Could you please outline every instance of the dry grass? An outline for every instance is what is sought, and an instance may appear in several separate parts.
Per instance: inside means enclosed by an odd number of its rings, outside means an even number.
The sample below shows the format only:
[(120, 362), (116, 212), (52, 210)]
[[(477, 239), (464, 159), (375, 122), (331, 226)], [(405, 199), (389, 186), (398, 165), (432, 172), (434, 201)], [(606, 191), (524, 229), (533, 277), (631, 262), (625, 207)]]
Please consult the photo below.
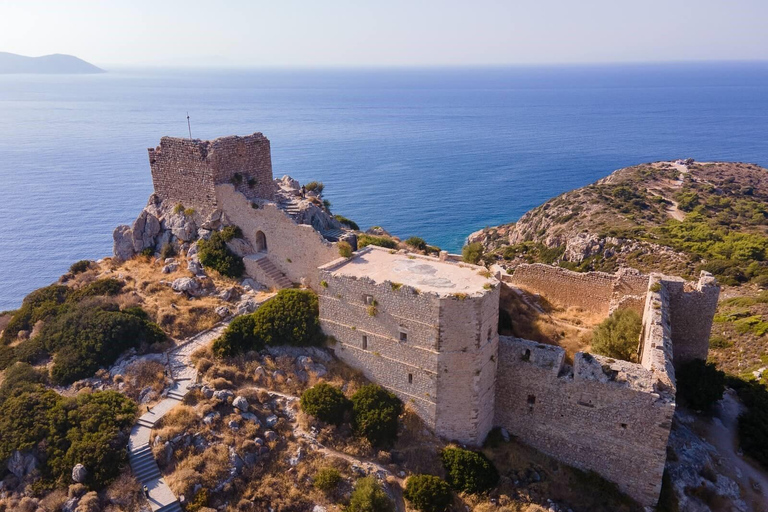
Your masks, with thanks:
[(156, 361), (146, 360), (139, 360), (129, 365), (126, 369), (123, 379), (126, 385), (122, 392), (136, 401), (142, 390), (149, 387), (159, 395), (168, 383), (165, 373), (166, 369), (164, 365)]
[[(183, 339), (211, 327), (221, 319), (215, 312), (215, 308), (223, 305), (232, 306), (215, 295), (210, 295), (191, 298), (173, 291), (168, 284), (161, 283), (161, 281), (169, 283), (178, 278), (194, 276), (187, 269), (187, 259), (181, 255), (175, 258), (179, 264), (178, 270), (165, 275), (161, 271), (164, 265), (162, 261), (142, 256), (138, 256), (119, 265), (108, 259), (97, 269), (78, 275), (73, 279), (78, 281), (90, 279), (100, 271), (102, 277), (114, 277), (125, 280), (126, 285), (118, 300), (122, 305), (141, 305), (150, 315), (172, 338)], [(201, 281), (208, 291), (235, 287), (238, 295), (243, 292), (236, 280), (210, 272), (209, 278)]]
[(559, 346), (565, 350), (567, 361), (572, 362), (576, 352), (588, 350), (591, 342), (593, 329), (605, 318), (600, 315), (586, 312), (577, 307), (561, 307), (551, 304), (544, 298), (521, 289), (517, 292), (509, 286), (501, 285), (500, 309), (506, 313), (512, 323), (499, 329), (500, 334), (509, 335), (542, 343)]

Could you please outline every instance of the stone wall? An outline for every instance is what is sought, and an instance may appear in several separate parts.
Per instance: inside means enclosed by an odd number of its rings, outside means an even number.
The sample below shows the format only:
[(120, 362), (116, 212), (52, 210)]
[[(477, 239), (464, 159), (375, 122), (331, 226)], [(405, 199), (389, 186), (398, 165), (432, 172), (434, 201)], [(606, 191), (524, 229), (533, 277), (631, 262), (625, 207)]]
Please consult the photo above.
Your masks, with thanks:
[(500, 337), (495, 424), (506, 428), (521, 441), (572, 466), (586, 470), (593, 470), (617, 484), (621, 490), (645, 506), (654, 506), (658, 500), (666, 456), (666, 447), (675, 408), (674, 399), (668, 394), (654, 391), (652, 372), (639, 365), (581, 353), (576, 354), (573, 371), (563, 364), (565, 353), (561, 348), (508, 337)]
[[(413, 408), (431, 429), (436, 429), (436, 412), (439, 327), (438, 323), (440, 303), (436, 296), (417, 292), (407, 285), (394, 290), (391, 282), (376, 284), (372, 280), (333, 275), (333, 269), (347, 260), (340, 260), (320, 268), (320, 278), (328, 285), (320, 287), (319, 295), (321, 327), (326, 334), (334, 337), (337, 341), (332, 347), (337, 357), (360, 371), (369, 379), (392, 391)], [(366, 303), (366, 297), (370, 297), (367, 302), (375, 301), (375, 311), (368, 311), (372, 304)], [(406, 333), (408, 339), (402, 342), (400, 332)]]
[[(259, 232), (263, 233), (266, 244), (266, 254), (270, 261), (294, 283), (303, 283), (317, 292), (319, 286), (318, 267), (338, 258), (337, 244), (326, 241), (312, 226), (296, 223), (274, 203), (266, 201), (257, 201), (258, 208), (253, 208), (252, 201), (240, 192), (231, 184), (221, 184), (215, 188), (217, 202), (229, 220), (241, 228), (244, 236), (254, 248), (260, 247), (260, 242), (257, 238)], [(264, 276), (254, 275), (257, 280)]]
[(698, 282), (693, 283), (673, 278), (664, 278), (665, 284), (669, 291), (669, 299), (671, 315), (670, 321), (672, 326), (672, 341), (674, 349), (674, 362), (676, 366), (694, 359), (701, 359), (706, 360), (708, 354), (709, 342), (713, 319), (717, 306), (720, 288), (715, 279), (708, 273), (702, 272)]
[(541, 295), (560, 306), (576, 306), (588, 312), (605, 316), (619, 307), (625, 307), (641, 312), (648, 283), (648, 277), (630, 269), (621, 269), (615, 274), (600, 272), (577, 273), (563, 268), (542, 264), (521, 264), (516, 267), (512, 275), (502, 275), (503, 281)]
[(438, 401), (437, 406), (438, 434), (448, 439), (479, 446), (493, 425), (493, 415), (495, 399), (495, 386), (498, 345), (498, 319), (499, 285), (483, 296), (463, 298), (445, 297), (440, 299), (440, 338), (438, 362)]
[(210, 141), (193, 140), (169, 137), (163, 137), (159, 146), (148, 150), (153, 183), (155, 192), (161, 200), (182, 204), (186, 207), (195, 208), (204, 218), (217, 208), (215, 185), (230, 182), (237, 172), (242, 178), (237, 186), (239, 190), (249, 197), (269, 199), (273, 197), (275, 187), (272, 176), (271, 154), (269, 140), (260, 133), (244, 137), (232, 136), (224, 137)]

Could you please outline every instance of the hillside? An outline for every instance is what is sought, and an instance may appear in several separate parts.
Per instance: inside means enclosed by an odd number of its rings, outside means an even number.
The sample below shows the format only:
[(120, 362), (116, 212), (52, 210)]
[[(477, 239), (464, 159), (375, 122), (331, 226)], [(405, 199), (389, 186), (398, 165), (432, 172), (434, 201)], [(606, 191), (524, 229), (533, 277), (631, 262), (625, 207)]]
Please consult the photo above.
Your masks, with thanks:
[(106, 72), (104, 70), (93, 65), (75, 56), (60, 54), (55, 54), (37, 57), (30, 57), (4, 52), (0, 52), (0, 74), (93, 74)]
[(470, 235), (469, 241), (484, 245), (484, 259), (510, 270), (519, 262), (544, 262), (579, 271), (598, 270), (612, 272), (622, 266), (630, 266), (645, 272), (660, 272), (692, 278), (702, 270), (712, 272), (724, 287), (714, 329), (712, 357), (731, 373), (745, 373), (765, 363), (763, 318), (765, 299), (758, 291), (768, 286), (768, 171), (756, 165), (743, 163), (699, 163), (690, 161), (658, 162), (620, 169), (593, 184), (563, 194), (526, 213), (518, 222), (485, 229)]

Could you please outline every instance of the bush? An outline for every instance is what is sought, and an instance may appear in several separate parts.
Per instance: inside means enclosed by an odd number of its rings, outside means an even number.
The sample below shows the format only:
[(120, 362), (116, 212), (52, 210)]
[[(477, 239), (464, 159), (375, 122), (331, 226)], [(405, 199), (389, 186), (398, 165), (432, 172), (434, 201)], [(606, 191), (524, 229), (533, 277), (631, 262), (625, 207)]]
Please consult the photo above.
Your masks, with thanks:
[(45, 384), (47, 375), (44, 371), (37, 369), (26, 363), (18, 362), (6, 369), (3, 382), (0, 385), (0, 404), (10, 396), (35, 389), (41, 384)]
[(446, 472), (448, 484), (457, 491), (475, 494), (486, 492), (497, 485), (499, 478), (498, 472), (490, 460), (482, 453), (455, 447), (446, 447), (441, 454), (442, 462)]
[(467, 245), (463, 247), (462, 252), (462, 257), (464, 262), (472, 264), (479, 264), (483, 256), (484, 252), (484, 248), (482, 244), (478, 242)]
[(221, 337), (214, 342), (213, 351), (218, 356), (230, 356), (249, 350), (260, 350), (266, 345), (292, 345), (297, 346), (320, 345), (324, 340), (318, 319), (319, 311), (317, 295), (308, 290), (283, 289), (274, 297), (252, 314), (239, 317), (233, 321)]
[(368, 476), (357, 480), (353, 491), (346, 512), (393, 512), (394, 508), (392, 503), (385, 491), (382, 489), (374, 477)]
[(353, 253), (352, 246), (348, 242), (344, 241), (340, 241), (338, 244), (339, 255), (344, 258), (350, 258)]
[(425, 240), (419, 237), (414, 237), (409, 238), (405, 240), (405, 244), (415, 249), (422, 250), (427, 250), (427, 244)]
[(398, 247), (397, 241), (391, 238), (383, 236), (374, 236), (365, 234), (361, 234), (358, 238), (358, 249), (361, 249), (369, 245), (373, 245), (391, 249), (397, 249)]
[(138, 316), (120, 311), (114, 305), (83, 303), (75, 306), (44, 325), (39, 337), (46, 351), (54, 354), (51, 376), (56, 384), (68, 384), (74, 381), (92, 375), (99, 367), (111, 365), (123, 351), (144, 344), (148, 345), (165, 340), (165, 335), (156, 324)]
[(65, 302), (72, 289), (66, 286), (60, 285), (51, 285), (32, 292), (25, 297), (20, 308), (15, 312), (7, 326), (4, 330), (2, 336), (1, 341), (7, 344), (15, 340), (20, 330), (31, 330), (34, 325), (37, 321), (46, 319), (57, 314), (61, 305)]
[(301, 407), (304, 412), (324, 422), (339, 425), (344, 421), (344, 415), (350, 406), (349, 402), (341, 390), (324, 382), (321, 382), (308, 389), (302, 394), (300, 402)]
[(359, 225), (355, 222), (341, 215), (335, 214), (334, 218), (342, 224), (356, 231), (360, 231)]
[(685, 363), (676, 371), (677, 391), (678, 398), (686, 405), (696, 410), (707, 412), (722, 398), (725, 388), (725, 374), (717, 369), (714, 363), (708, 363), (698, 358)]
[(636, 356), (636, 352), (639, 345), (639, 339), (642, 328), (642, 318), (634, 311), (625, 309), (616, 311), (595, 328), (592, 341), (592, 351), (597, 354), (628, 361), (632, 361)]
[(339, 471), (331, 467), (323, 467), (318, 470), (314, 477), (314, 487), (321, 491), (328, 493), (335, 490), (342, 479)]
[(205, 267), (213, 269), (225, 276), (235, 278), (239, 278), (243, 273), (245, 269), (242, 258), (233, 253), (226, 245), (226, 242), (235, 237), (235, 232), (238, 228), (229, 226), (221, 231), (213, 232), (208, 240), (200, 240), (198, 243), (198, 252), (200, 263)]
[(120, 473), (120, 468), (127, 463), (125, 438), (137, 412), (136, 404), (121, 394), (113, 391), (99, 391), (92, 393), (80, 393), (76, 397), (66, 398), (39, 385), (35, 388), (7, 398), (0, 406), (0, 460), (4, 460), (17, 450), (43, 450), (41, 473), (45, 480), (66, 485), (71, 481), (72, 467), (79, 462), (88, 469), (88, 485), (97, 489), (104, 487)]
[(315, 191), (318, 195), (322, 195), (324, 188), (324, 184), (321, 182), (316, 181), (312, 181), (304, 185), (306, 191)]
[(69, 272), (73, 274), (78, 274), (82, 273), (86, 271), (90, 268), (91, 264), (91, 260), (81, 260), (74, 263), (69, 267)]
[(398, 419), (403, 409), (403, 403), (392, 393), (375, 384), (369, 384), (360, 388), (352, 397), (353, 427), (357, 435), (367, 438), (373, 446), (386, 446), (392, 444), (397, 438)]
[(445, 481), (436, 476), (430, 475), (415, 475), (407, 479), (404, 496), (416, 509), (422, 512), (442, 512), (448, 508), (452, 501), (452, 495), (450, 487)]

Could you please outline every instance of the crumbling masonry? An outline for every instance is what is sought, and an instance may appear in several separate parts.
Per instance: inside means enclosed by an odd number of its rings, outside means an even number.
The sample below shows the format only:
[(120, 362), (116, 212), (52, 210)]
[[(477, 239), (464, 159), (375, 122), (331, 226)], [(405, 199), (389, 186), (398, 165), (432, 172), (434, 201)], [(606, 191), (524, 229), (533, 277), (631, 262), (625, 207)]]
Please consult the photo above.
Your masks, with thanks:
[[(334, 338), (334, 354), (410, 404), (431, 429), (448, 439), (479, 446), (492, 427), (503, 427), (520, 440), (575, 467), (599, 472), (643, 505), (654, 506), (658, 500), (675, 402), (675, 366), (694, 358), (706, 359), (709, 333), (719, 294), (717, 283), (705, 272), (696, 283), (655, 274), (648, 276), (626, 269), (614, 275), (599, 272), (577, 273), (546, 265), (520, 265), (512, 275), (491, 274), (484, 268), (461, 263), (456, 256), (443, 253), (437, 258), (371, 247), (355, 252), (351, 258), (339, 258), (337, 240), (348, 239), (356, 247), (354, 235), (332, 218), (316, 198), (299, 198), (299, 184), (289, 177), (273, 181), (269, 141), (260, 133), (245, 137), (227, 137), (211, 141), (165, 138), (148, 152), (155, 194), (133, 226), (120, 226), (115, 232), (115, 256), (125, 258), (148, 248), (158, 251), (165, 242), (186, 248), (191, 241), (225, 224), (240, 226), (244, 237), (235, 248), (244, 257), (247, 273), (260, 282), (276, 288), (298, 282), (316, 290), (320, 299), (320, 322), (325, 333)], [(643, 314), (643, 331), (638, 347), (638, 364), (578, 352), (569, 366), (562, 348), (498, 335), (499, 299), (501, 286), (522, 287), (563, 306), (578, 306), (588, 313), (606, 316), (615, 309), (630, 308)], [(179, 221), (177, 203), (195, 210), (184, 224)]]

